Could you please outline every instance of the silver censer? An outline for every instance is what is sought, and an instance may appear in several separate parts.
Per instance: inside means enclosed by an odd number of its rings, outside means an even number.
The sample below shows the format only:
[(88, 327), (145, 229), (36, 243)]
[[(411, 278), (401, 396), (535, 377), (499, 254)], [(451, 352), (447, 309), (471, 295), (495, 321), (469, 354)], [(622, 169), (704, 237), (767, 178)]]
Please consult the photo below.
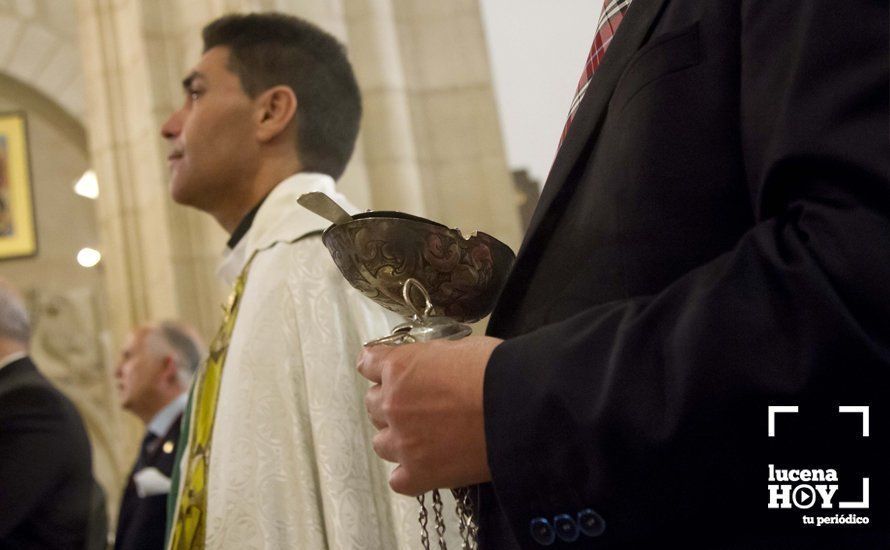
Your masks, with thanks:
[[(471, 328), (466, 324), (477, 321), (490, 313), (504, 284), (515, 257), (507, 245), (485, 233), (475, 232), (466, 238), (459, 230), (419, 217), (398, 212), (378, 211), (350, 216), (323, 193), (308, 193), (297, 199), (303, 206), (333, 222), (323, 233), (322, 239), (338, 268), (350, 284), (376, 303), (405, 317), (406, 321), (394, 327), (391, 333), (366, 344), (397, 345), (441, 339), (455, 340), (471, 334)], [(463, 549), (476, 549), (477, 527), (468, 488), (452, 489)], [(439, 490), (433, 490), (431, 496), (435, 527), (440, 549), (446, 549), (442, 499)], [(430, 549), (426, 495), (419, 495), (421, 539), (424, 550)]]

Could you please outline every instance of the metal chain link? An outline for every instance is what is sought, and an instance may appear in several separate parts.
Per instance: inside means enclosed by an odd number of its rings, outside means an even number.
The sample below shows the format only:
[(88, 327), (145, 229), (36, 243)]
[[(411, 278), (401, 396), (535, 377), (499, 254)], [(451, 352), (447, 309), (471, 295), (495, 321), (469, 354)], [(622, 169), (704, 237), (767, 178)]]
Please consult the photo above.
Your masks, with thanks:
[(418, 519), (421, 527), (421, 543), (424, 550), (430, 550), (429, 541), (429, 534), (427, 526), (428, 522), (428, 512), (425, 503), (425, 495), (421, 494), (416, 497), (420, 506), (420, 510)]
[(461, 550), (472, 550), (472, 545), (468, 538), (468, 531), (467, 518), (462, 501), (463, 495), (467, 488), (451, 489), (455, 500), (455, 510), (459, 523), (459, 534), (461, 541)]
[(468, 503), (467, 511), (468, 537), (472, 544), (472, 548), (475, 549), (478, 542), (478, 525), (472, 512), (472, 507)]
[[(464, 548), (468, 550), (475, 550), (478, 543), (478, 527), (474, 518), (472, 503), (470, 497), (470, 489), (466, 487), (451, 490), (456, 500), (456, 506), (462, 529), (461, 534)], [(464, 527), (467, 530), (465, 535), (463, 531)]]
[[(402, 292), (404, 303), (414, 311), (414, 322), (403, 323), (393, 329), (390, 335), (382, 337), (365, 345), (381, 344), (400, 345), (415, 342), (414, 338), (410, 333), (414, 323), (428, 318), (433, 313), (433, 307), (429, 294), (421, 283), (415, 279), (409, 278), (403, 284)], [(469, 496), (469, 489), (465, 487), (452, 490), (456, 504), (455, 509), (459, 523), (459, 530), (462, 543), (462, 550), (476, 550), (478, 529), (473, 517), (472, 505)], [(435, 529), (440, 550), (448, 550), (445, 538), (445, 523), (443, 513), (443, 504), (439, 490), (434, 488), (432, 495)], [(419, 520), (421, 528), (421, 543), (424, 550), (430, 550), (428, 523), (428, 511), (425, 504), (425, 493), (416, 497), (420, 505)], [(422, 312), (413, 302), (410, 295), (411, 290), (417, 290), (424, 299), (424, 308)]]
[(438, 538), (438, 542), (440, 550), (447, 550), (447, 545), (444, 537), (445, 531), (445, 526), (443, 514), (443, 503), (438, 489), (434, 489), (432, 492), (433, 508), (436, 527), (436, 531)]

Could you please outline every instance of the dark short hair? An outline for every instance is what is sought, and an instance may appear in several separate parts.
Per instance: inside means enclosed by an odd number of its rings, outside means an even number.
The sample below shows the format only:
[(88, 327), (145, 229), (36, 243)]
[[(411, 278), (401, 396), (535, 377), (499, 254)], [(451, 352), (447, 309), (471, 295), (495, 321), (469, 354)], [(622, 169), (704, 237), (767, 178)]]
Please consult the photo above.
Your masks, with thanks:
[(208, 24), (203, 30), (204, 52), (221, 45), (230, 49), (229, 69), (238, 76), (245, 93), (252, 98), (274, 86), (281, 85), (289, 86), (295, 93), (298, 103), (296, 117), (297, 151), (304, 170), (325, 173), (336, 179), (342, 174), (354, 149), (361, 113), (361, 101), (358, 86), (344, 48), (334, 37), (312, 24), (297, 17), (278, 13), (228, 14)]

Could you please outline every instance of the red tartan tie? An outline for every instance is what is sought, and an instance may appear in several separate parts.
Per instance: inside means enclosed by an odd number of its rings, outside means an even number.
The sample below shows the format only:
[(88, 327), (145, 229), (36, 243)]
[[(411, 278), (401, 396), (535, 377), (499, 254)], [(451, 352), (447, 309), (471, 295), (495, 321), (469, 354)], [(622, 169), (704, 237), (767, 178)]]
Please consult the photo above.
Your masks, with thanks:
[(559, 142), (560, 147), (565, 139), (579, 105), (584, 96), (588, 86), (619, 26), (632, 0), (605, 0), (604, 6), (598, 22), (596, 34), (582, 74), (577, 86), (564, 129)]

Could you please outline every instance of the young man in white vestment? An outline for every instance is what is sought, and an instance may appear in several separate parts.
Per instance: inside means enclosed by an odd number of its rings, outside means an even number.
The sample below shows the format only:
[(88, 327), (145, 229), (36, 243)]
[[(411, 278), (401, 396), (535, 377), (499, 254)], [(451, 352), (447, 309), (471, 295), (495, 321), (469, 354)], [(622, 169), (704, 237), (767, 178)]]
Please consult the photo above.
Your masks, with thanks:
[(365, 418), (363, 395), (367, 386), (355, 370), (354, 359), (363, 342), (387, 333), (395, 321), (344, 281), (319, 237), (328, 222), (297, 205), (296, 199), (305, 192), (322, 191), (348, 210), (356, 211), (334, 187), (353, 151), (361, 112), (359, 91), (343, 47), (327, 33), (296, 17), (268, 13), (224, 16), (203, 29), (204, 54), (184, 80), (185, 102), (163, 125), (162, 133), (169, 143), (170, 191), (175, 201), (210, 213), (231, 236), (218, 274), (234, 288), (223, 325), (211, 346), (209, 358), (196, 375), (185, 422), (184, 448), (174, 479), (168, 517), (168, 548), (267, 549), (385, 549), (417, 546), (416, 503), (388, 490), (390, 468), (372, 453), (373, 429)]

